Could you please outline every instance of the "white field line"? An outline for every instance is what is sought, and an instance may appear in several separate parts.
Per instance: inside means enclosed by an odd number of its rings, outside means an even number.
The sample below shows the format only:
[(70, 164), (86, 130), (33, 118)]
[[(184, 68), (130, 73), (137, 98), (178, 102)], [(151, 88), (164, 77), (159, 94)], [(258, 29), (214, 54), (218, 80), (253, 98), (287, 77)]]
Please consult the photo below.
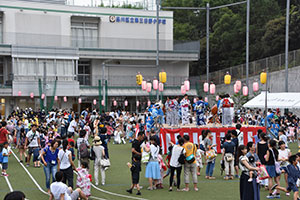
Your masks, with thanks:
[[(4, 176), (5, 179), (10, 190), (10, 192), (13, 192), (13, 189), (7, 176)], [(2, 170), (2, 166), (0, 163), (0, 167)]]

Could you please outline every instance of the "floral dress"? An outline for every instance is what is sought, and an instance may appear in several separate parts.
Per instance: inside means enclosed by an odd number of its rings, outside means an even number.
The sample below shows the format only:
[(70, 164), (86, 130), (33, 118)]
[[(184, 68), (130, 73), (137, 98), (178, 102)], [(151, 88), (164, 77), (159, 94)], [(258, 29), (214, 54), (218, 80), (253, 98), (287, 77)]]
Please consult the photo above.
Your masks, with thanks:
[(89, 173), (87, 169), (85, 168), (77, 168), (78, 173), (77, 180), (77, 184), (76, 182), (77, 187), (79, 187), (87, 197), (91, 195), (91, 182)]

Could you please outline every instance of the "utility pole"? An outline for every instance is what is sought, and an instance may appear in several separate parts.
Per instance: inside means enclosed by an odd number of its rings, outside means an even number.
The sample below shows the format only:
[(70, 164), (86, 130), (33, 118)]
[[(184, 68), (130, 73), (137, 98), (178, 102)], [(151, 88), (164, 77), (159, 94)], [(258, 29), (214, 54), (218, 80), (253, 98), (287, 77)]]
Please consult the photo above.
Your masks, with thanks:
[(44, 67), (43, 82), (43, 89), (45, 97), (44, 98), (44, 106), (46, 109), (47, 105), (47, 86), (46, 79), (47, 75), (46, 66), (46, 62), (44, 62)]
[[(106, 96), (105, 91), (106, 93), (105, 88), (105, 82), (106, 84), (105, 79), (105, 62), (103, 62), (102, 65), (102, 83), (103, 95), (102, 100), (104, 100), (105, 104), (104, 102), (103, 110), (105, 110), (107, 105), (106, 106), (106, 101), (105, 94)], [(100, 103), (102, 103), (101, 101)]]
[(209, 23), (210, 9), (210, 5), (208, 2), (206, 5), (206, 77), (207, 75), (206, 79), (208, 80), (206, 80), (209, 85), (209, 36), (210, 38)]
[(285, 92), (288, 92), (288, 67), (289, 61), (288, 57), (289, 43), (289, 20), (290, 4), (290, 0), (287, 0), (286, 17), (286, 26), (285, 43)]
[[(159, 73), (160, 69), (159, 62), (159, 14), (160, 4), (160, 0), (156, 0), (156, 22), (157, 20), (156, 25), (156, 41), (157, 45), (156, 48), (157, 46), (156, 53), (156, 60), (157, 74), (158, 80), (159, 78)], [(159, 92), (160, 91), (156, 90), (156, 98), (158, 102), (159, 99)]]
[(246, 84), (249, 89), (249, 32), (250, 16), (250, 0), (247, 0), (247, 11), (246, 28)]

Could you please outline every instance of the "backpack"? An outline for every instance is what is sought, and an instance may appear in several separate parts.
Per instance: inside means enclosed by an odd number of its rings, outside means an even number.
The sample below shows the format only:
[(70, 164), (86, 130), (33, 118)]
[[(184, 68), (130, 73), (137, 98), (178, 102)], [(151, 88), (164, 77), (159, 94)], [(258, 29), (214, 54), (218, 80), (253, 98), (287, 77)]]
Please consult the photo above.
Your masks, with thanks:
[(178, 159), (178, 162), (181, 164), (185, 164), (186, 156), (185, 158), (184, 152), (183, 154), (184, 149), (182, 149), (181, 153)]
[(79, 152), (80, 158), (89, 158), (89, 153), (87, 143), (86, 145), (85, 140), (83, 140), (80, 144), (79, 148)]
[(90, 152), (90, 156), (89, 159), (91, 160), (95, 160), (96, 156), (94, 151), (93, 148), (93, 146)]

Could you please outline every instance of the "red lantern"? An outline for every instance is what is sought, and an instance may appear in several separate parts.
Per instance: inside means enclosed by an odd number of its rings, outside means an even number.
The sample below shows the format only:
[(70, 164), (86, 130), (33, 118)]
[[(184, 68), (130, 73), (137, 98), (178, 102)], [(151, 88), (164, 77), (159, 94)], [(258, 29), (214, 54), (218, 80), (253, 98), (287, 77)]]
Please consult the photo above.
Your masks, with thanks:
[(211, 83), (213, 84), (210, 84), (210, 94), (215, 94), (215, 84)]
[(216, 97), (216, 101), (219, 101), (219, 96), (217, 95)]
[(30, 98), (34, 98), (34, 93), (32, 91), (30, 94)]
[(139, 107), (139, 101), (136, 101), (136, 106)]
[(65, 95), (63, 99), (65, 103), (66, 101), (67, 103), (67, 97)]
[(44, 99), (45, 98), (45, 94), (42, 94), (41, 97), (41, 99)]
[(241, 81), (237, 80), (236, 83), (237, 90), (240, 91), (242, 87)]
[(144, 92), (147, 88), (147, 82), (146, 81), (142, 81), (142, 90), (144, 90)]
[(95, 105), (97, 104), (97, 100), (95, 98), (93, 101), (94, 106)]
[(249, 87), (245, 86), (243, 88), (243, 94), (244, 96), (248, 96), (248, 88)]
[(238, 93), (239, 91), (237, 88), (237, 84), (234, 84), (234, 93)]
[(21, 96), (21, 91), (18, 91), (18, 96)]
[(82, 99), (80, 98), (78, 98), (78, 103), (81, 104), (82, 103)]
[(259, 83), (258, 82), (254, 82), (253, 85), (253, 91), (256, 92), (259, 90)]
[(124, 104), (127, 108), (128, 104), (128, 102), (129, 101), (125, 100)]
[(208, 97), (205, 97), (205, 102), (208, 102)]
[(157, 79), (154, 79), (153, 82), (153, 89), (156, 90), (158, 89), (158, 84), (159, 84)]
[(164, 89), (164, 84), (163, 83), (159, 83), (159, 90), (161, 93)]
[(147, 103), (148, 107), (152, 106), (151, 105), (151, 101), (149, 99)]
[(152, 88), (152, 84), (150, 83), (151, 82), (147, 83), (147, 92), (150, 93)]
[(181, 91), (182, 95), (186, 94), (185, 85), (182, 85), (181, 87)]
[(117, 101), (115, 99), (113, 102), (113, 106), (117, 106)]
[(208, 92), (209, 88), (209, 84), (208, 83), (204, 83), (204, 92)]
[(58, 97), (56, 96), (54, 96), (54, 100), (57, 101), (58, 101)]
[(194, 97), (193, 102), (196, 103), (197, 101), (196, 97), (195, 99)]
[(102, 106), (106, 105), (105, 104), (105, 101), (103, 99), (101, 102)]
[(190, 90), (190, 82), (191, 81), (187, 80), (185, 81), (184, 82), (185, 90), (188, 91)]

